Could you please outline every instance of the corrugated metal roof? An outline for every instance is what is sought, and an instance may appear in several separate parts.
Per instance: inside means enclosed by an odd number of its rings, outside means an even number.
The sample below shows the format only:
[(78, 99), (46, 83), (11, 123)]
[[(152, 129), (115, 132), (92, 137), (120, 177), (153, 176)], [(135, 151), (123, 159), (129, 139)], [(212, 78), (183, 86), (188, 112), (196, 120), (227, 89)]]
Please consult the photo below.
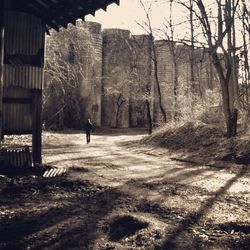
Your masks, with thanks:
[(59, 30), (60, 27), (67, 27), (67, 23), (71, 23), (75, 24), (75, 20), (79, 18), (84, 19), (84, 16), (90, 14), (94, 15), (98, 9), (102, 9), (106, 10), (108, 5), (114, 3), (119, 4), (119, 0), (5, 0), (5, 8), (8, 9), (34, 14), (36, 16), (42, 19), (47, 26), (56, 30)]

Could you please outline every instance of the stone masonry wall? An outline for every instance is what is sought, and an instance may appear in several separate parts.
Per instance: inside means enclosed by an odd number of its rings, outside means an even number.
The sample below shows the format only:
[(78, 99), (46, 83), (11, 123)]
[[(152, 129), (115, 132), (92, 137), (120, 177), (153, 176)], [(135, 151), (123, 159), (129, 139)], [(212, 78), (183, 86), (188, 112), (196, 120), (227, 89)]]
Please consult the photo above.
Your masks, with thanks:
[(151, 46), (150, 39), (148, 35), (137, 35), (131, 36), (130, 43), (131, 45), (130, 50), (131, 74), (131, 79), (130, 110), (129, 108), (130, 114), (130, 127), (146, 127), (147, 123), (146, 109), (145, 100), (148, 94), (152, 93), (152, 79), (151, 75), (152, 69)]
[[(157, 75), (158, 73), (158, 78), (160, 83), (160, 87), (162, 95), (162, 105), (166, 113), (167, 117), (167, 121), (171, 120), (174, 107), (173, 104), (174, 87), (173, 82), (173, 64), (172, 57), (170, 51), (168, 42), (159, 40), (155, 42), (156, 53), (158, 70)], [(163, 122), (162, 121), (162, 117), (159, 109), (159, 105), (157, 95), (155, 94), (154, 102), (153, 119), (155, 123)], [(156, 83), (154, 90), (156, 94)], [(154, 67), (153, 70), (155, 70)], [(152, 74), (153, 76), (153, 71)]]
[[(151, 49), (149, 37), (150, 36), (144, 35), (131, 36), (129, 31), (116, 29), (103, 30), (103, 85), (102, 108), (102, 125), (114, 127), (145, 127), (147, 123), (146, 113), (145, 98), (147, 91), (151, 91)], [(124, 102), (121, 106), (118, 116), (118, 125), (116, 120), (117, 110), (118, 109), (117, 102), (120, 95)]]
[(84, 45), (84, 50), (81, 54), (82, 61), (84, 66), (82, 77), (82, 83), (80, 87), (80, 91), (82, 99), (81, 103), (83, 111), (83, 118), (85, 122), (89, 117), (96, 126), (101, 126), (101, 106), (102, 84), (102, 63), (103, 65), (102, 56), (102, 37), (101, 26), (99, 23), (78, 21), (76, 24), (76, 28), (83, 33), (81, 37)]
[[(108, 29), (103, 31), (103, 69), (102, 82), (103, 86), (102, 105), (102, 125), (106, 126), (115, 127), (129, 127), (129, 106), (130, 84), (130, 72), (131, 68), (130, 65), (130, 31), (126, 30), (114, 29)], [(120, 109), (118, 111), (118, 105), (120, 105)], [(118, 115), (118, 124), (116, 119)]]
[[(177, 64), (178, 88), (177, 86), (178, 97), (175, 105), (174, 92), (174, 64), (173, 57), (171, 50), (170, 42), (161, 40), (155, 42), (157, 56), (158, 70), (158, 78), (159, 78), (162, 95), (162, 103), (167, 115), (167, 121), (172, 121), (176, 109), (180, 116), (180, 110), (188, 109), (191, 110), (191, 106), (201, 102), (201, 98), (203, 98), (207, 89), (213, 90), (214, 88), (218, 88), (219, 85), (216, 73), (208, 53), (204, 53), (203, 49), (196, 48), (193, 53), (194, 79), (193, 86), (191, 86), (191, 58), (190, 60), (191, 52), (190, 46), (182, 45), (176, 45), (175, 58)], [(155, 123), (162, 123), (162, 116), (160, 112), (158, 98), (154, 97), (154, 106), (153, 117)]]
[[(151, 97), (151, 112), (154, 124), (162, 123), (162, 116), (160, 112), (154, 76), (154, 66), (152, 58), (152, 44), (148, 35), (140, 35), (132, 36), (128, 30), (114, 29), (106, 29), (102, 31), (100, 23), (77, 21), (76, 26), (70, 27), (76, 32), (78, 38), (73, 42), (82, 44), (80, 53), (74, 54), (82, 64), (82, 72), (79, 72), (80, 81), (81, 83), (79, 87), (81, 116), (82, 121), (90, 117), (95, 126), (122, 127), (146, 127), (147, 123), (145, 100)], [(203, 49), (195, 49), (194, 54), (194, 73), (195, 79), (194, 86), (190, 86), (191, 79), (190, 70), (190, 47), (176, 44), (175, 43), (178, 69), (178, 89), (179, 99), (175, 103), (174, 92), (174, 65), (173, 56), (171, 52), (171, 43), (167, 41), (155, 41), (158, 70), (157, 74), (159, 79), (162, 96), (162, 103), (167, 115), (167, 121), (171, 121), (174, 117), (176, 108), (180, 110), (192, 105), (191, 100), (188, 104), (188, 96), (194, 95), (198, 97), (196, 101), (208, 90), (212, 90), (219, 86), (217, 77), (211, 61), (207, 53), (203, 53)], [(65, 59), (69, 56), (65, 54)]]

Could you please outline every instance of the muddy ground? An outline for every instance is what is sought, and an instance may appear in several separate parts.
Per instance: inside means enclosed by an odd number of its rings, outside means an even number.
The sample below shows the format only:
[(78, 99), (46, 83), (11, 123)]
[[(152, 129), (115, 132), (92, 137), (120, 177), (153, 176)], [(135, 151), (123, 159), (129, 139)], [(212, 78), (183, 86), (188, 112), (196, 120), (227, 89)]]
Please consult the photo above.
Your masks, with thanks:
[[(45, 178), (34, 173), (23, 176), (0, 176), (0, 187), (1, 191), (0, 200), (0, 249), (92, 249), (96, 250), (149, 249), (250, 249), (250, 182), (249, 165), (233, 164), (229, 162), (221, 162), (212, 165), (183, 161), (163, 148), (126, 142), (133, 140), (137, 140), (144, 136), (143, 132), (137, 131), (103, 132), (98, 132), (92, 136), (92, 142), (86, 145), (84, 135), (80, 132), (69, 131), (64, 133), (43, 132), (43, 163), (49, 166), (68, 169), (65, 175), (52, 178)], [(30, 138), (24, 136), (18, 139), (12, 136), (6, 139), (6, 144), (17, 143), (30, 144)]]

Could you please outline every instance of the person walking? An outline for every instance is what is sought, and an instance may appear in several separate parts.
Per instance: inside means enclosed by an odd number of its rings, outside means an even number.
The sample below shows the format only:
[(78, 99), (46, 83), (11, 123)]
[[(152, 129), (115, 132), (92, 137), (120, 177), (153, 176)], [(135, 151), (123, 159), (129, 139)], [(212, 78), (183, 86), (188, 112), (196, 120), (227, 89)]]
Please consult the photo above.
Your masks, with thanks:
[(88, 119), (84, 127), (84, 129), (86, 133), (86, 140), (88, 145), (90, 142), (90, 136), (92, 131), (93, 134), (94, 128), (93, 130), (93, 126), (90, 119)]

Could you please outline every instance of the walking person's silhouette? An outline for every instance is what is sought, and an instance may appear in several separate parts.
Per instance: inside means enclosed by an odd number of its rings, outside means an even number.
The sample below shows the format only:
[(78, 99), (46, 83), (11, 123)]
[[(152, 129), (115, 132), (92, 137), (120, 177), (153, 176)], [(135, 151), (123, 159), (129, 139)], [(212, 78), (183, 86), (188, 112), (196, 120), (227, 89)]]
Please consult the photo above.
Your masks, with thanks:
[(87, 144), (90, 143), (90, 137), (92, 131), (92, 134), (94, 130), (93, 127), (92, 123), (91, 123), (90, 119), (88, 119), (84, 127), (84, 129), (86, 133), (86, 140)]

